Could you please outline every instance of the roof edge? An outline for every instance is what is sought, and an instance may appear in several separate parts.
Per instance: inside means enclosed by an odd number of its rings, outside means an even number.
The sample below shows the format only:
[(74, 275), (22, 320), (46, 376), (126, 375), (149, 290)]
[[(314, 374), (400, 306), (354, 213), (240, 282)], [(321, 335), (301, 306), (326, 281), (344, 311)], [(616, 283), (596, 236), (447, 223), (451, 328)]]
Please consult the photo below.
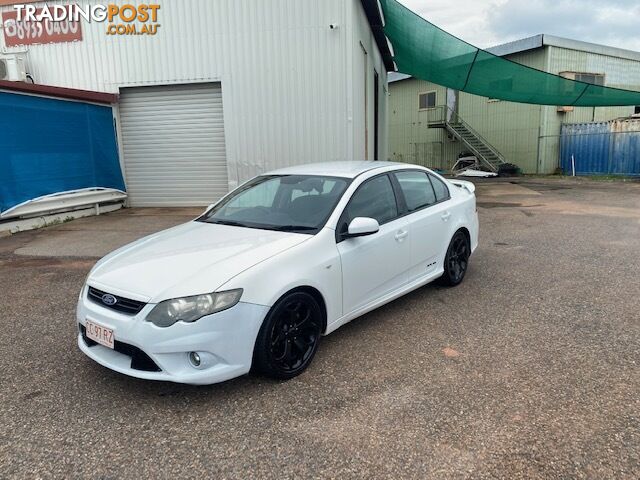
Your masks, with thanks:
[(384, 16), (379, 0), (360, 0), (363, 7), (375, 40), (383, 59), (384, 65), (388, 72), (395, 71), (395, 66), (387, 38), (384, 32)]
[(543, 47), (544, 45), (544, 35), (540, 34), (533, 36), (519, 39), (494, 46), (486, 49), (487, 52), (497, 56), (503, 56), (518, 53)]
[(545, 34), (543, 36), (543, 41), (544, 45), (557, 47), (581, 51), (625, 59), (640, 61), (640, 52), (617, 47), (576, 40)]
[(567, 49), (631, 60), (640, 61), (640, 52), (626, 49), (572, 39), (546, 34), (540, 34), (533, 36), (524, 38), (491, 47), (485, 50), (497, 56), (504, 56), (523, 52), (539, 48), (546, 46), (550, 46)]
[(396, 72), (390, 72), (388, 78), (388, 83), (393, 83), (413, 78), (412, 76), (407, 74)]
[(21, 82), (5, 81), (0, 81), (0, 91), (38, 95), (67, 100), (76, 100), (109, 105), (118, 103), (118, 95), (109, 93), (67, 88)]

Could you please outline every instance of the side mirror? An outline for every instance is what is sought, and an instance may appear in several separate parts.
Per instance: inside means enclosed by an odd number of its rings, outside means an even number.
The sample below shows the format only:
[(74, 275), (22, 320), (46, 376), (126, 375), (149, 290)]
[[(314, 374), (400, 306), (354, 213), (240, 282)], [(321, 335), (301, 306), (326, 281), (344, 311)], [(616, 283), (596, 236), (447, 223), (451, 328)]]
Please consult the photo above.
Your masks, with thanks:
[(357, 217), (352, 220), (348, 227), (348, 232), (345, 238), (352, 238), (366, 236), (374, 234), (378, 232), (380, 227), (378, 221), (372, 218), (361, 217)]

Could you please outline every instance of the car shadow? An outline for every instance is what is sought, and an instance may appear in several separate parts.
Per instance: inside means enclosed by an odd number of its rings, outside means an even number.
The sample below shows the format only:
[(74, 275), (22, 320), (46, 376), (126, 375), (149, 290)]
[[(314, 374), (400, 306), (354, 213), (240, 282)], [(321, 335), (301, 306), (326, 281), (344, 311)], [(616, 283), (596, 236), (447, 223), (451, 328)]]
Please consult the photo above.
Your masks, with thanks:
[[(152, 401), (173, 408), (177, 401), (186, 401), (191, 405), (221, 400), (226, 402), (243, 399), (250, 395), (267, 395), (276, 394), (284, 388), (289, 389), (314, 382), (329, 383), (332, 372), (332, 363), (340, 360), (343, 355), (352, 355), (350, 346), (355, 342), (373, 342), (372, 349), (384, 347), (376, 344), (384, 340), (372, 333), (376, 331), (388, 329), (390, 325), (397, 327), (398, 318), (404, 313), (409, 306), (421, 302), (439, 301), (445, 303), (439, 294), (450, 289), (432, 283), (418, 289), (391, 302), (346, 324), (330, 335), (323, 338), (314, 361), (304, 374), (289, 381), (271, 379), (252, 372), (246, 375), (217, 384), (198, 386), (159, 381), (152, 381), (133, 378), (105, 368), (84, 357), (80, 370), (84, 370), (86, 375), (96, 388), (112, 390), (122, 401)], [(349, 375), (348, 371), (341, 374)]]

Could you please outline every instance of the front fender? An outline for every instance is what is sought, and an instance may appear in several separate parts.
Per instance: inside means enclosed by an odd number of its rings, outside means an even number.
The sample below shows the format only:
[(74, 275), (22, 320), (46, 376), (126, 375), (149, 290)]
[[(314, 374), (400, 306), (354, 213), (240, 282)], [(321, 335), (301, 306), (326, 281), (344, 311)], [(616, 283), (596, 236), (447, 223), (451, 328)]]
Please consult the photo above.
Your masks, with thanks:
[(331, 229), (325, 228), (311, 239), (264, 261), (246, 270), (223, 285), (219, 290), (244, 289), (241, 301), (271, 307), (286, 293), (299, 287), (311, 287), (319, 291), (325, 302), (327, 313), (327, 324), (342, 316), (342, 272), (340, 258), (335, 242), (335, 232)]

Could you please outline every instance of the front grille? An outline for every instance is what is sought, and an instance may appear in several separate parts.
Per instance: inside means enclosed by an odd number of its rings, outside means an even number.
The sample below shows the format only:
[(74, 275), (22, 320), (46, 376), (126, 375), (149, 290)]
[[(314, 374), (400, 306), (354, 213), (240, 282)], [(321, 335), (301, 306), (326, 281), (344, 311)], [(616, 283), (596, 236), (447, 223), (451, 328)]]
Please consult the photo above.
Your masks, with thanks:
[(108, 305), (103, 302), (102, 297), (107, 294), (107, 293), (90, 286), (88, 289), (88, 298), (95, 303), (100, 305), (105, 308), (111, 309), (119, 312), (131, 315), (135, 315), (141, 311), (146, 304), (145, 303), (110, 294), (116, 299), (116, 303), (112, 305)]
[[(132, 345), (115, 340), (114, 343), (114, 351), (131, 357), (131, 368), (136, 370), (152, 372), (160, 372), (161, 370), (155, 362), (142, 350)], [(79, 327), (83, 340), (88, 347), (92, 347), (97, 345), (98, 343), (88, 338), (86, 334), (86, 329), (84, 325), (79, 324)]]

